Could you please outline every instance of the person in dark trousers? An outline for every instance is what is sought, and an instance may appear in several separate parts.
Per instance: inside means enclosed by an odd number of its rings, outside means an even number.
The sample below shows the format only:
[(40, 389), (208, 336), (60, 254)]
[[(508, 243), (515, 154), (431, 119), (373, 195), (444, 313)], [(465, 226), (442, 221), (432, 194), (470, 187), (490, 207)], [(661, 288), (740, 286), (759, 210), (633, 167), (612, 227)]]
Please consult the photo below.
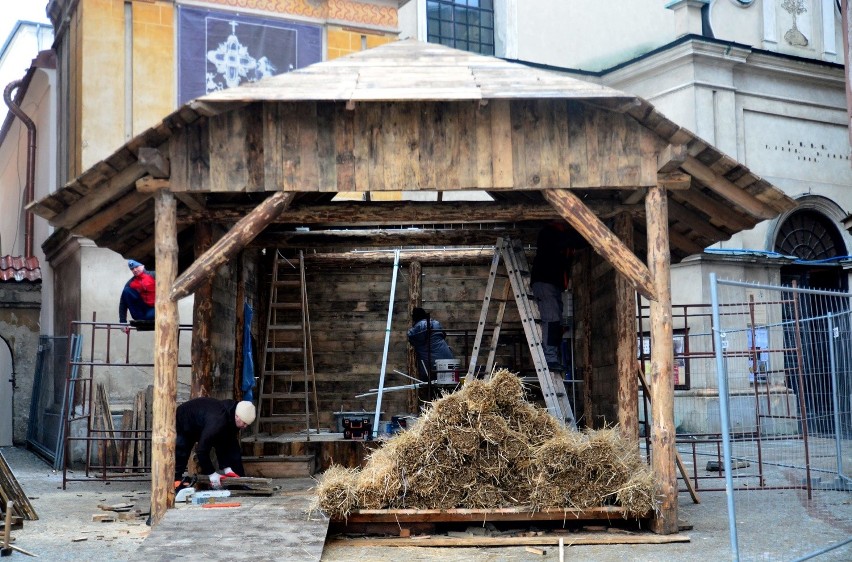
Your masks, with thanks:
[[(184, 485), (183, 477), (192, 448), (196, 445), (196, 453), (201, 472), (209, 475), (211, 487), (215, 489), (221, 488), (221, 478), (244, 476), (239, 439), (239, 432), (255, 420), (256, 409), (252, 402), (246, 401), (220, 400), (207, 397), (199, 397), (180, 404), (176, 412), (175, 485), (176, 491)], [(216, 470), (210, 457), (211, 449), (215, 449), (221, 474)]]
[(430, 318), (428, 313), (423, 308), (417, 307), (412, 312), (412, 326), (407, 333), (408, 340), (415, 350), (417, 358), (417, 368), (423, 380), (430, 380), (430, 373), (434, 368), (434, 360), (445, 359), (455, 359), (454, 355), (446, 340), (446, 334), (438, 321)]
[(549, 369), (562, 369), (559, 351), (561, 346), (562, 334), (561, 326), (563, 310), (562, 294), (568, 287), (572, 256), (576, 250), (588, 247), (586, 240), (565, 222), (560, 220), (551, 222), (540, 230), (537, 241), (537, 249), (531, 272), (531, 289), (538, 303), (541, 323), (542, 346)]
[[(146, 270), (144, 265), (136, 260), (130, 259), (127, 264), (134, 276), (125, 284), (120, 298), (119, 313), (119, 322), (126, 325), (128, 310), (135, 321), (153, 322), (155, 315), (155, 295), (156, 287), (155, 272)], [(129, 327), (124, 327), (124, 332), (129, 333)]]

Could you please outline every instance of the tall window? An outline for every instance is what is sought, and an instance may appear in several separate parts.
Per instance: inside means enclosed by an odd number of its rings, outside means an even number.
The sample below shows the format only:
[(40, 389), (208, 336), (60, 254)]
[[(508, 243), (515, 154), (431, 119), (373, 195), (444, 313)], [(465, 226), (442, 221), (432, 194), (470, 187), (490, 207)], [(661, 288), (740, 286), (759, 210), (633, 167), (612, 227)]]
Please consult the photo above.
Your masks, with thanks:
[(427, 0), (427, 25), (428, 41), (472, 52), (490, 55), (494, 55), (494, 13), (493, 0)]

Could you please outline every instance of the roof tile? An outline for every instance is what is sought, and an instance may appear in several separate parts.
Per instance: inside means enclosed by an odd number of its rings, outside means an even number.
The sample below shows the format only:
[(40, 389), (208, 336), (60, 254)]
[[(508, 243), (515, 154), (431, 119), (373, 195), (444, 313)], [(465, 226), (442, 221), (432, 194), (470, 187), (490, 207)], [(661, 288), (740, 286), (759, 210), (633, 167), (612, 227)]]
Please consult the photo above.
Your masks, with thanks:
[(17, 282), (26, 281), (34, 282), (42, 280), (41, 270), (38, 258), (34, 257), (12, 256), (0, 256), (0, 282), (9, 282), (13, 281)]

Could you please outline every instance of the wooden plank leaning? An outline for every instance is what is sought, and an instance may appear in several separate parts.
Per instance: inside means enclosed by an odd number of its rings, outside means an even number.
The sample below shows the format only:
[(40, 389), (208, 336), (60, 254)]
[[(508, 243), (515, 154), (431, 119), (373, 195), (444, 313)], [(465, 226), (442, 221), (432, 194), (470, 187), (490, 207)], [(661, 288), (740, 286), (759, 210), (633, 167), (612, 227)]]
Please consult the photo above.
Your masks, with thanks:
[(31, 503), (17, 481), (11, 469), (1, 451), (0, 453), (0, 494), (2, 498), (4, 506), (10, 502), (14, 502), (16, 510), (27, 520), (36, 521), (38, 517)]

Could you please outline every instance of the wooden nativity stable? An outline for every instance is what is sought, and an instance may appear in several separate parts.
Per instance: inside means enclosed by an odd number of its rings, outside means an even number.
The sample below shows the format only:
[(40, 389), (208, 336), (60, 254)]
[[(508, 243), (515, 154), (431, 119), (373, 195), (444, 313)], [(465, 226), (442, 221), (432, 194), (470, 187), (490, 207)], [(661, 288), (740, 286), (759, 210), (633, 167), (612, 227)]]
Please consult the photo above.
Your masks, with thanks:
[[(386, 368), (415, 372), (405, 337), (412, 306), (423, 306), (450, 331), (475, 332), (497, 237), (519, 238), (533, 254), (537, 231), (550, 220), (565, 220), (584, 236), (592, 247), (574, 261), (575, 365), (584, 383), (577, 417), (590, 426), (618, 423), (626, 436), (637, 437), (636, 294), (649, 298), (652, 346), (651, 369), (653, 467), (663, 498), (654, 526), (659, 533), (677, 532), (677, 490), (673, 399), (669, 264), (792, 208), (792, 200), (734, 160), (667, 119), (643, 99), (558, 73), (417, 41), (401, 41), (196, 99), (185, 105), (50, 196), (32, 205), (31, 210), (55, 225), (128, 257), (155, 264), (157, 279), (152, 515), (158, 522), (171, 501), (177, 366), (177, 301), (193, 293), (192, 393), (239, 398), (245, 301), (256, 311), (250, 326), (256, 342), (265, 342), (273, 256), (304, 256), (320, 426), (332, 427), (335, 412), (375, 409), (375, 397), (355, 398), (378, 384), (385, 334), (391, 332)], [(385, 393), (381, 408), (388, 416), (417, 409), (411, 392)], [(519, 316), (509, 308), (503, 329), (518, 328)], [(392, 279), (397, 272), (392, 312), (388, 321)], [(386, 386), (406, 384), (389, 373)], [(398, 200), (401, 190), (416, 201)], [(457, 357), (470, 352), (455, 344)], [(211, 378), (213, 363), (223, 376)], [(263, 369), (257, 348), (257, 377)], [(392, 265), (398, 248), (400, 267)]]

